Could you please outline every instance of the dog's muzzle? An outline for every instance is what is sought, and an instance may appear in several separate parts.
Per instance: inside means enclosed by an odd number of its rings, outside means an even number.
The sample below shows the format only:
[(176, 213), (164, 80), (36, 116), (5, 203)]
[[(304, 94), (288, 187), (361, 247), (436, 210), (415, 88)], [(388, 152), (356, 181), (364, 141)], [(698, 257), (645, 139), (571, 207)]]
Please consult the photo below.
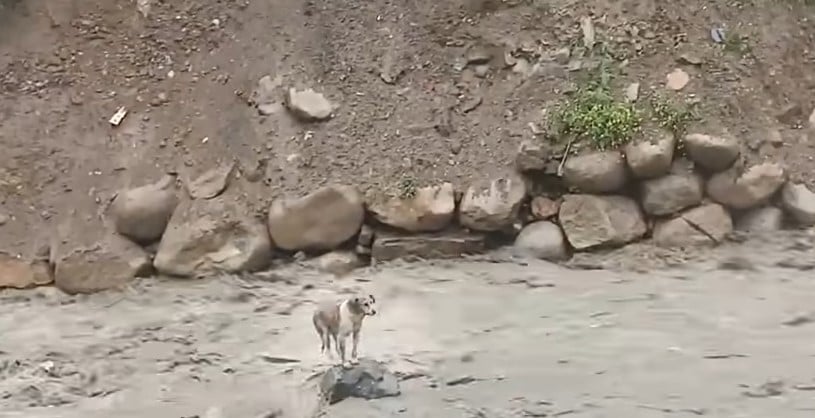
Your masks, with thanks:
[(371, 316), (372, 316), (376, 315), (377, 311), (374, 309), (372, 309), (369, 314)]

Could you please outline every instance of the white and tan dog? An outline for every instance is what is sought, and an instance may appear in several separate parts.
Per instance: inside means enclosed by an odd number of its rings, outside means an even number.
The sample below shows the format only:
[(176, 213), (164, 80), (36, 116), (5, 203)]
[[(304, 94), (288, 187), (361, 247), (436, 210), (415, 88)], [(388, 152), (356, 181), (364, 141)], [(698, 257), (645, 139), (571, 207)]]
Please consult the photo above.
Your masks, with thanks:
[(313, 314), (313, 323), (317, 332), (321, 339), (321, 352), (332, 358), (331, 347), (332, 337), (343, 366), (347, 368), (346, 359), (346, 340), (348, 336), (352, 336), (351, 364), (356, 364), (358, 360), (358, 347), (360, 332), (363, 321), (366, 316), (372, 316), (376, 314), (375, 299), (373, 295), (357, 296), (335, 303), (326, 303), (319, 306)]

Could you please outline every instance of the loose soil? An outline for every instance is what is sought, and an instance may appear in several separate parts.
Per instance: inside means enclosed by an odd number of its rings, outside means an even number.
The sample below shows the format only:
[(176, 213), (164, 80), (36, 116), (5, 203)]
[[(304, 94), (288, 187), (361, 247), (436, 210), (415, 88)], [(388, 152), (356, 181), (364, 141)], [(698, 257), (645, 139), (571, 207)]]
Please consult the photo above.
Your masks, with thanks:
[[(0, 229), (3, 250), (28, 254), (55, 240), (94, 241), (108, 202), (120, 188), (144, 184), (171, 170), (192, 177), (223, 162), (237, 160), (247, 181), (240, 184), (246, 199), (262, 211), (269, 199), (282, 193), (307, 191), (327, 182), (350, 182), (364, 189), (388, 190), (407, 178), (417, 185), (444, 178), (460, 186), (508, 168), (522, 139), (534, 139), (553, 109), (585, 74), (554, 62), (545, 62), (531, 78), (505, 67), (503, 53), (508, 44), (519, 54), (535, 57), (581, 43), (580, 17), (593, 15), (598, 42), (604, 42), (622, 67), (613, 85), (621, 93), (630, 82), (641, 82), (642, 97), (653, 90), (674, 101), (696, 100), (702, 120), (692, 128), (715, 133), (726, 130), (744, 140), (750, 159), (775, 158), (787, 164), (795, 177), (815, 186), (809, 131), (791, 128), (807, 118), (813, 107), (813, 9), (804, 0), (658, 3), (554, 0), (356, 1), (265, 0), (153, 1), (97, 0), (85, 1), (5, 0), (0, 3), (0, 144), (0, 213), (10, 218)], [(330, 122), (302, 125), (282, 111), (264, 117), (246, 103), (260, 78), (267, 74), (285, 86), (315, 87), (341, 106)], [(665, 91), (665, 75), (680, 66), (692, 77), (688, 86), (677, 94)], [(487, 68), (476, 68), (465, 63), (481, 49), (493, 56)], [(130, 112), (121, 125), (113, 128), (106, 120), (122, 105)], [(728, 40), (725, 46), (714, 44), (710, 32), (723, 27)], [(699, 65), (679, 64), (677, 58), (688, 54), (699, 60)], [(146, 17), (136, 5), (150, 3)], [(562, 144), (552, 147), (555, 154), (562, 152)]]
[[(706, 261), (648, 273), (570, 270), (540, 261), (485, 259), (467, 261), (384, 265), (337, 280), (300, 267), (268, 274), (187, 281), (140, 280), (124, 292), (110, 292), (86, 296), (67, 296), (51, 288), (0, 293), (0, 416), (33, 418), (126, 417), (266, 417), (280, 408), (286, 417), (307, 417), (316, 409), (316, 379), (330, 364), (319, 354), (319, 340), (309, 320), (316, 303), (356, 292), (375, 293), (379, 312), (365, 322), (360, 355), (382, 361), (402, 378), (402, 396), (367, 402), (349, 399), (322, 411), (324, 417), (500, 417), (572, 415), (578, 417), (638, 416), (809, 417), (814, 409), (815, 374), (806, 365), (814, 355), (810, 327), (815, 326), (812, 235), (773, 237), (725, 247), (709, 254)], [(759, 250), (763, 256), (746, 258)]]

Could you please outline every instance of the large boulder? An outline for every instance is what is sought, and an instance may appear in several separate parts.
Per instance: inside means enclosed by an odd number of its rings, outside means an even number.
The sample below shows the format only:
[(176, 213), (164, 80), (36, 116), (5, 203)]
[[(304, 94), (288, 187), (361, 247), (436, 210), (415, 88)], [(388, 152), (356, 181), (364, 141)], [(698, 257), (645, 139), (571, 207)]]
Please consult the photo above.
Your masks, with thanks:
[(627, 163), (635, 177), (645, 179), (658, 177), (664, 175), (670, 170), (676, 146), (676, 139), (673, 133), (660, 131), (657, 137), (647, 140), (632, 142), (626, 145), (624, 150)]
[(689, 157), (693, 161), (700, 166), (710, 171), (715, 172), (724, 170), (731, 166), (736, 160), (740, 154), (740, 146), (739, 141), (731, 137), (704, 135), (706, 134), (693, 133), (685, 136), (683, 143)]
[(781, 204), (784, 209), (797, 224), (804, 226), (810, 226), (815, 225), (815, 194), (806, 185), (788, 182), (782, 189), (781, 194)]
[(559, 226), (549, 221), (539, 221), (526, 225), (515, 239), (514, 249), (523, 254), (549, 261), (555, 261), (567, 259), (569, 256), (565, 236)]
[(659, 216), (671, 214), (692, 206), (700, 205), (704, 192), (704, 180), (691, 170), (682, 170), (675, 167), (668, 175), (654, 179), (646, 180), (641, 184), (642, 205), (644, 210), (647, 214)]
[(584, 193), (609, 193), (621, 189), (627, 180), (626, 162), (618, 151), (607, 151), (605, 152), (594, 152), (568, 158), (563, 167), (563, 177), (567, 185), (575, 188)]
[(740, 231), (756, 233), (774, 232), (783, 228), (783, 210), (772, 206), (753, 208), (742, 215), (736, 224), (736, 229)]
[(485, 239), (482, 235), (460, 233), (401, 235), (386, 233), (376, 233), (371, 251), (372, 259), (379, 262), (402, 258), (441, 259), (457, 258), (463, 255), (483, 253), (486, 249)]
[(381, 363), (367, 359), (361, 359), (358, 364), (348, 368), (338, 365), (331, 368), (324, 373), (320, 383), (320, 392), (330, 405), (351, 397), (366, 399), (374, 399), (397, 396), (401, 393), (398, 378)]
[(636, 202), (626, 197), (620, 196), (603, 196), (579, 194), (565, 196), (560, 208), (559, 220), (568, 240), (574, 249), (581, 250), (599, 246), (616, 246), (625, 244), (641, 238), (648, 230), (642, 213)]
[(412, 232), (437, 231), (446, 228), (453, 219), (455, 214), (455, 199), (453, 185), (449, 183), (444, 183), (440, 185), (418, 188), (412, 197), (394, 197), (384, 200), (374, 200), (368, 204), (368, 208), (375, 218), (384, 224)]
[(514, 173), (510, 173), (487, 182), (473, 183), (465, 192), (460, 205), (460, 223), (464, 227), (479, 231), (497, 231), (511, 226), (516, 219), (523, 200), (526, 194), (526, 186), (522, 177)]
[(653, 233), (653, 239), (656, 244), (663, 247), (681, 247), (699, 245), (714, 245), (720, 243), (733, 229), (732, 219), (727, 211), (723, 206), (714, 203), (687, 210), (673, 219), (657, 223)]
[(7, 288), (14, 288), (21, 289), (50, 284), (53, 280), (47, 260), (37, 260), (31, 261), (24, 259), (17, 258), (5, 253), (0, 253), (0, 289)]
[(187, 187), (188, 192), (191, 198), (196, 199), (211, 199), (218, 196), (225, 191), (229, 184), (230, 179), (235, 167), (235, 162), (222, 165), (206, 171), (196, 178), (188, 182)]
[(155, 183), (120, 192), (111, 204), (111, 212), (116, 232), (140, 244), (145, 245), (158, 241), (161, 237), (178, 203), (175, 185), (176, 177), (172, 175), (166, 175)]
[(181, 277), (191, 277), (218, 272), (230, 272), (253, 271), (266, 267), (271, 259), (273, 247), (266, 228), (261, 220), (251, 215), (250, 211), (233, 199), (222, 197), (206, 200), (194, 200), (185, 202), (177, 208), (159, 245), (154, 263), (157, 270), (162, 274)]
[(365, 215), (363, 199), (354, 187), (342, 185), (330, 185), (319, 189), (305, 196), (299, 197), (284, 197), (276, 199), (272, 202), (268, 216), (268, 228), (272, 239), (277, 247), (287, 250), (329, 250), (337, 247), (354, 236), (360, 229)]
[(92, 293), (112, 289), (119, 289), (131, 282), (135, 278), (149, 275), (152, 271), (150, 256), (139, 246), (123, 238), (114, 235), (106, 237), (91, 247), (74, 249), (57, 257), (54, 276), (56, 287), (69, 294), (86, 293)]
[(768, 162), (752, 166), (743, 171), (736, 167), (713, 175), (708, 181), (706, 189), (709, 196), (715, 201), (733, 209), (743, 210), (758, 206), (770, 199), (786, 181), (786, 172), (779, 164)]

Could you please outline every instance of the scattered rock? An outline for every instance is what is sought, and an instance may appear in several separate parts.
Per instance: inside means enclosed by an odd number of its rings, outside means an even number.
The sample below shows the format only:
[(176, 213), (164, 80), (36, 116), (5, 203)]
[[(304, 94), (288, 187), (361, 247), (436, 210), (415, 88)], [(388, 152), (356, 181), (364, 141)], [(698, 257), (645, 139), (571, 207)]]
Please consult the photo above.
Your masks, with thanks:
[(786, 181), (786, 172), (779, 164), (766, 162), (748, 168), (743, 172), (734, 167), (726, 171), (715, 174), (708, 180), (706, 189), (709, 196), (715, 201), (733, 209), (748, 209), (759, 205), (767, 201)]
[(677, 58), (677, 62), (681, 64), (688, 65), (697, 65), (697, 66), (702, 64), (702, 59), (694, 54), (688, 53), (683, 53)]
[(286, 106), (297, 118), (303, 121), (316, 121), (325, 120), (330, 118), (336, 107), (320, 93), (315, 92), (313, 89), (308, 89), (299, 91), (294, 88), (289, 88), (286, 97)]
[(366, 359), (361, 359), (359, 364), (347, 369), (336, 365), (324, 373), (320, 385), (320, 389), (323, 396), (332, 404), (339, 402), (349, 397), (354, 397), (366, 399), (375, 399), (401, 395), (398, 379), (381, 363)]
[(749, 271), (756, 270), (755, 264), (751, 260), (746, 257), (739, 255), (730, 255), (721, 260), (718, 265), (720, 269), (724, 270), (741, 271)]
[(440, 185), (424, 187), (416, 189), (414, 196), (409, 198), (393, 197), (383, 202), (375, 200), (368, 205), (368, 209), (379, 222), (411, 232), (436, 231), (443, 229), (448, 226), (454, 217), (455, 211), (455, 202), (453, 186), (451, 183), (444, 183)]
[(568, 158), (564, 165), (563, 177), (567, 185), (574, 187), (585, 193), (607, 193), (616, 191), (624, 186), (627, 179), (626, 164), (621, 154), (615, 151), (595, 152)]
[(53, 278), (50, 272), (49, 266), (47, 261), (38, 260), (32, 261), (23, 260), (4, 253), (0, 253), (0, 289), (7, 288), (14, 288), (21, 289), (34, 287), (49, 284), (53, 282)]
[(620, 196), (601, 196), (578, 194), (565, 196), (560, 208), (559, 219), (562, 227), (568, 240), (575, 249), (582, 250), (600, 246), (617, 246), (631, 242), (643, 236), (647, 231), (646, 224), (639, 206), (631, 199)]
[(551, 218), (557, 215), (560, 209), (561, 201), (560, 199), (554, 200), (541, 196), (535, 196), (530, 203), (530, 209), (532, 217), (537, 220), (543, 220)]
[(523, 141), (519, 147), (518, 153), (516, 157), (515, 163), (518, 170), (523, 172), (528, 171), (542, 170), (546, 167), (548, 160), (548, 156), (541, 143), (537, 141)]
[(273, 242), (280, 248), (292, 251), (302, 250), (308, 251), (331, 250), (353, 237), (361, 228), (365, 215), (363, 199), (355, 187), (342, 185), (328, 185), (302, 197), (283, 197), (273, 200), (268, 215), (268, 227)]
[(566, 65), (569, 63), (571, 56), (571, 52), (569, 47), (563, 47), (558, 49), (552, 53), (552, 59), (557, 63), (561, 65)]
[(193, 199), (211, 199), (221, 194), (228, 186), (231, 175), (235, 166), (234, 162), (220, 167), (217, 167), (207, 171), (197, 178), (188, 184), (188, 192)]
[(178, 203), (175, 187), (176, 176), (167, 175), (155, 183), (131, 189), (120, 193), (111, 204), (111, 210), (116, 232), (142, 245), (150, 244), (160, 239)]
[(372, 246), (374, 237), (374, 229), (367, 225), (362, 225), (358, 237), (358, 244), (369, 248)]
[(709, 204), (688, 210), (673, 219), (657, 223), (653, 233), (654, 242), (658, 245), (664, 247), (680, 247), (698, 245), (714, 245), (720, 243), (733, 229), (731, 217), (725, 208), (718, 204)]
[(110, 289), (118, 289), (126, 285), (137, 277), (143, 277), (149, 275), (152, 271), (151, 259), (146, 252), (136, 244), (117, 236), (110, 236), (90, 248), (80, 248), (59, 257), (55, 263), (54, 284), (60, 289), (69, 294), (86, 293), (93, 293)]
[(668, 215), (693, 206), (699, 205), (702, 201), (704, 185), (702, 177), (691, 171), (685, 173), (675, 172), (659, 178), (644, 181), (641, 186), (643, 211), (651, 215)]
[(523, 179), (515, 173), (509, 173), (503, 176), (488, 182), (475, 183), (468, 187), (461, 201), (460, 208), (460, 222), (463, 227), (478, 231), (497, 231), (511, 226), (516, 219), (522, 202), (526, 194), (526, 186)]
[(7, 224), (10, 218), (8, 215), (1, 213), (0, 214), (0, 226)]
[(563, 260), (568, 258), (568, 254), (565, 237), (559, 226), (549, 221), (540, 221), (529, 224), (524, 227), (516, 238), (514, 245), (516, 250), (528, 255), (545, 260), (554, 261)]
[(783, 225), (783, 211), (777, 207), (768, 206), (753, 209), (744, 214), (738, 221), (736, 229), (740, 231), (757, 233), (772, 232), (782, 229)]
[(468, 50), (466, 58), (467, 64), (472, 65), (483, 65), (488, 63), (492, 59), (492, 55), (490, 51), (485, 46), (477, 45), (472, 47)]
[(214, 199), (188, 201), (177, 208), (159, 245), (154, 263), (156, 268), (160, 273), (172, 276), (189, 277), (220, 272), (230, 272), (254, 271), (265, 267), (269, 264), (273, 247), (266, 229), (262, 222), (249, 215), (250, 211), (230, 198), (221, 197)]
[(815, 110), (814, 108), (808, 119), (809, 124), (810, 128), (815, 128)]
[(484, 237), (478, 235), (461, 233), (457, 234), (422, 234), (406, 236), (382, 233), (377, 233), (372, 248), (372, 258), (377, 261), (387, 261), (402, 258), (443, 259), (454, 258), (469, 254), (479, 254), (484, 252), (486, 248)]
[(657, 137), (651, 140), (632, 142), (626, 145), (624, 150), (627, 163), (636, 178), (654, 178), (665, 174), (670, 170), (676, 144), (676, 140), (673, 134), (669, 132), (661, 131)]
[(632, 103), (638, 100), (639, 96), (640, 84), (638, 83), (631, 83), (625, 88), (624, 95), (627, 102)]
[(805, 115), (803, 109), (800, 104), (794, 103), (786, 106), (784, 108), (781, 112), (776, 115), (777, 120), (783, 124), (790, 126), (799, 126)]
[(815, 225), (815, 194), (806, 185), (789, 182), (782, 187), (781, 196), (781, 204), (784, 209), (797, 224), (804, 226), (810, 226)]
[(278, 76), (273, 78), (267, 74), (259, 80), (258, 85), (250, 98), (250, 103), (256, 106), (261, 115), (269, 115), (277, 113), (283, 108), (279, 102), (280, 95), (277, 90), (282, 84), (282, 77)]
[(670, 73), (666, 77), (666, 87), (671, 90), (676, 91), (681, 90), (686, 87), (690, 80), (689, 76), (686, 72), (681, 69), (677, 68)]
[(723, 137), (700, 134), (690, 134), (685, 136), (684, 141), (684, 145), (690, 159), (700, 166), (710, 171), (717, 172), (724, 170), (733, 165), (740, 153), (740, 148), (739, 143), (736, 139), (728, 137)]
[(349, 273), (363, 264), (356, 253), (349, 251), (333, 251), (322, 255), (313, 260), (313, 263), (320, 271), (338, 276), (342, 276)]

